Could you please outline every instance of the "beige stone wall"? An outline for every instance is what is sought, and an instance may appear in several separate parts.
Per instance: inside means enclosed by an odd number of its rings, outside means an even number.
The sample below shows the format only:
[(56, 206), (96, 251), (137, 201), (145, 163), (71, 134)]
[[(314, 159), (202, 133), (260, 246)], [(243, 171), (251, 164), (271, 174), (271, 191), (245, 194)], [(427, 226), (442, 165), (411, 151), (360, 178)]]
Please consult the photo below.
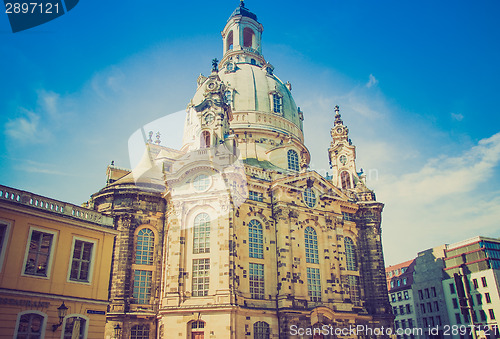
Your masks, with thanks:
[[(239, 207), (222, 214), (212, 221), (210, 253), (192, 254), (192, 229), (187, 227), (198, 212), (220, 211), (223, 205), (214, 197), (184, 199), (175, 209), (182, 210), (186, 217), (173, 216), (168, 218), (168, 236), (166, 242), (164, 292), (158, 320), (167, 328), (175, 328), (175, 335), (181, 337), (189, 334), (188, 323), (199, 316), (206, 322), (205, 335), (211, 338), (243, 338), (247, 335), (252, 335), (253, 323), (263, 320), (271, 326), (271, 337), (277, 337), (279, 325), (284, 332), (295, 316), (284, 316), (282, 324), (278, 324), (277, 309), (287, 309), (302, 313), (300, 321), (303, 326), (312, 326), (319, 318), (312, 317), (313, 310), (321, 306), (330, 312), (328, 321), (339, 325), (358, 324), (374, 319), (364, 306), (369, 293), (379, 293), (367, 299), (385, 300), (388, 304), (379, 235), (363, 233), (370, 238), (360, 241), (360, 228), (354, 216), (359, 207), (313, 171), (292, 177), (277, 176), (271, 173), (273, 181), (262, 180), (257, 177), (247, 177), (249, 190), (263, 194), (263, 201), (248, 200)], [(207, 297), (195, 297), (191, 296), (192, 280), (192, 260), (199, 257), (210, 258), (210, 288)], [(264, 299), (252, 299), (249, 286), (249, 263), (259, 263), (264, 265), (265, 293)], [(255, 219), (263, 225), (263, 258), (250, 258), (248, 222)], [(348, 235), (357, 247), (369, 246), (363, 250), (371, 255), (366, 258), (358, 255), (358, 269), (354, 271), (347, 270), (344, 240)], [(317, 233), (319, 263), (306, 263), (304, 230), (311, 226)], [(319, 268), (321, 278), (321, 302), (312, 302), (308, 294), (307, 267)], [(348, 275), (360, 277), (359, 295), (361, 299), (358, 303), (352, 301), (346, 281)], [(306, 207), (303, 198), (303, 191), (309, 185), (316, 194), (317, 201), (313, 208)], [(363, 274), (375, 279), (380, 272), (380, 278), (372, 281), (377, 285), (368, 292), (364, 289), (370, 282), (363, 283)], [(354, 220), (344, 220), (342, 212), (350, 213)], [(383, 293), (378, 290), (378, 280), (382, 280)], [(383, 314), (387, 311), (383, 302), (379, 305)], [(384, 325), (386, 321), (379, 317), (380, 325)], [(266, 176), (257, 170), (256, 176)], [(375, 215), (373, 220), (379, 222), (380, 218)], [(382, 271), (377, 270), (382, 261)], [(253, 173), (248, 167), (246, 172)]]

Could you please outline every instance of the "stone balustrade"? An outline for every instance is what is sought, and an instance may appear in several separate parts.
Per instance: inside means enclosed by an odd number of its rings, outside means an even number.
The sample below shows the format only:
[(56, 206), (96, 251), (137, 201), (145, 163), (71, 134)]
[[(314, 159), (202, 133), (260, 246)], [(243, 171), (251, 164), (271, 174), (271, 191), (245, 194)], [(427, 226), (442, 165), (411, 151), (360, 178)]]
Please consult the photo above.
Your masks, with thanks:
[(104, 215), (95, 211), (86, 208), (52, 199), (32, 193), (0, 185), (0, 201), (8, 201), (11, 203), (29, 206), (33, 208), (79, 219), (83, 221), (90, 222), (104, 226), (113, 227), (113, 218)]

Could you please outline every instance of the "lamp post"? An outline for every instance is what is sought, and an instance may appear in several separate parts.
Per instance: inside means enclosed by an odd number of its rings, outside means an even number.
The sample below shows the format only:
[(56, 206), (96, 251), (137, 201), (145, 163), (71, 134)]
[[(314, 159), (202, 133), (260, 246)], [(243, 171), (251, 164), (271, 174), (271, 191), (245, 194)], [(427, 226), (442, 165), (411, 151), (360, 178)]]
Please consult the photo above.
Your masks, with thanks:
[(64, 300), (63, 302), (57, 309), (58, 311), (59, 323), (53, 325), (52, 330), (54, 332), (61, 326), (68, 309), (64, 303)]
[(114, 337), (115, 339), (119, 339), (121, 332), (121, 328), (119, 324), (117, 322), (117, 324), (114, 328)]

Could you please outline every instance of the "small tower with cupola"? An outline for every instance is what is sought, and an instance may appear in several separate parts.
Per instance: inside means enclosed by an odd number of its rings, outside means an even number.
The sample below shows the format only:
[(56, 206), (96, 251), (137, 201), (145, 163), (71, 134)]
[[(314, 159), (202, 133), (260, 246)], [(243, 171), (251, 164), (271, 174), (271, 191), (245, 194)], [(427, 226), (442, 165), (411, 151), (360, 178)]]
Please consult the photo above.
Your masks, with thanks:
[(241, 1), (239, 6), (233, 13), (221, 33), (223, 38), (223, 58), (220, 64), (224, 65), (228, 60), (237, 59), (241, 62), (248, 57), (248, 61), (254, 60), (253, 62), (261, 64), (265, 63), (262, 53), (261, 38), (262, 38), (263, 26), (257, 20), (257, 16), (246, 8), (243, 1)]
[(329, 155), (330, 166), (333, 171), (332, 176), (332, 180), (335, 185), (343, 189), (353, 189), (360, 180), (356, 171), (356, 167), (355, 163), (356, 155), (355, 147), (352, 143), (348, 136), (349, 129), (344, 124), (341, 117), (338, 104), (334, 109), (335, 115), (334, 125), (331, 130), (332, 141), (328, 151)]
[(226, 97), (227, 87), (218, 75), (218, 59), (212, 60), (212, 71), (209, 77), (200, 76), (198, 83), (198, 89), (203, 88), (204, 92), (202, 101), (196, 105), (191, 103), (189, 106), (190, 112), (187, 113), (198, 123), (195, 125), (199, 128), (198, 135), (199, 142), (194, 143), (195, 148), (208, 148), (217, 147), (223, 143), (229, 148), (233, 148), (232, 140), (229, 141), (230, 122), (232, 119), (231, 108)]

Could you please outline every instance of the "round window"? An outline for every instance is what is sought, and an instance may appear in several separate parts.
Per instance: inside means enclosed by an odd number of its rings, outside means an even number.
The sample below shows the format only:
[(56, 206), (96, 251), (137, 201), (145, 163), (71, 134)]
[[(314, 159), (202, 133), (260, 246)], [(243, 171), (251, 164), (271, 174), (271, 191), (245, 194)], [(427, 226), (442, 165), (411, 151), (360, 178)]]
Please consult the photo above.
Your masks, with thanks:
[(215, 118), (213, 114), (209, 113), (210, 114), (205, 115), (204, 119), (206, 124), (208, 125), (212, 123), (214, 121), (214, 117)]
[(306, 188), (303, 193), (303, 199), (305, 203), (308, 207), (313, 208), (316, 204), (316, 197), (315, 193), (312, 188)]
[(210, 180), (208, 176), (204, 174), (199, 174), (201, 175), (196, 176), (194, 180), (193, 181), (193, 186), (196, 191), (204, 191), (208, 189), (210, 182)]

